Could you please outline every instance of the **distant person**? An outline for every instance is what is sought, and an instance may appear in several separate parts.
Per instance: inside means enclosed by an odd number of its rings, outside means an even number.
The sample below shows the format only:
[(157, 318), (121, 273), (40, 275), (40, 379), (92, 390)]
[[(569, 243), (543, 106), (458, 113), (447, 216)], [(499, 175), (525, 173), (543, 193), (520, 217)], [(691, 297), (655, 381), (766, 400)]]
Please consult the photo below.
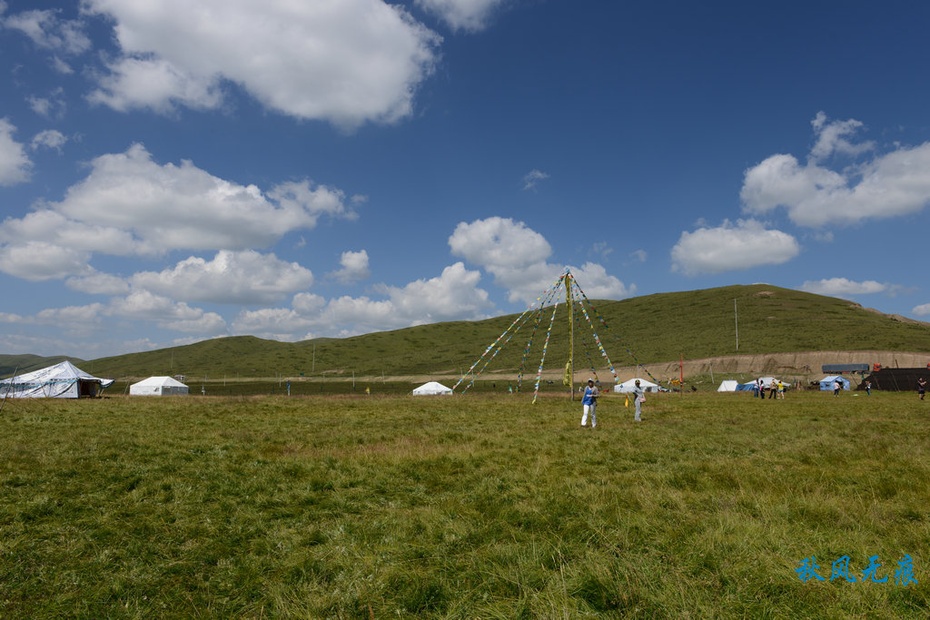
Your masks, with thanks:
[(765, 395), (765, 388), (763, 382), (760, 377), (756, 382), (756, 395), (760, 398), (764, 399)]
[(917, 389), (920, 400), (924, 400), (925, 392), (927, 383), (926, 378), (920, 377), (917, 382)]
[(834, 397), (838, 397), (840, 394), (840, 392), (842, 385), (838, 377), (834, 381), (833, 385), (834, 391)]
[(778, 399), (784, 399), (785, 395), (785, 386), (784, 384), (780, 379), (777, 384), (777, 395)]
[(871, 383), (870, 381), (866, 381), (865, 384), (865, 389), (867, 393), (867, 397), (871, 395)]
[(582, 399), (583, 411), (583, 416), (581, 420), (581, 426), (585, 427), (590, 414), (592, 429), (596, 427), (596, 403), (599, 395), (599, 391), (593, 379), (589, 379), (587, 385), (584, 389), (584, 394)]
[(777, 395), (776, 383), (773, 379), (773, 381), (771, 381), (768, 387), (769, 391), (769, 399), (775, 399)]
[(634, 415), (634, 422), (640, 422), (641, 420), (642, 405), (645, 401), (645, 394), (643, 389), (638, 379), (634, 381), (634, 386), (631, 392), (633, 396), (635, 410)]

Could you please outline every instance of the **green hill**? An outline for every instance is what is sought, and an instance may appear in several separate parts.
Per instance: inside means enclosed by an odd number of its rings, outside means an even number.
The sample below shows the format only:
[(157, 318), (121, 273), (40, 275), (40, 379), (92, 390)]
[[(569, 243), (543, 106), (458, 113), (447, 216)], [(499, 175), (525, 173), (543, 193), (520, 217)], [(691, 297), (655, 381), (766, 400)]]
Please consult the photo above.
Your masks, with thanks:
[(79, 366), (85, 362), (81, 359), (62, 356), (45, 357), (29, 354), (24, 354), (20, 355), (0, 355), (0, 377), (10, 376), (16, 374), (22, 374), (34, 371), (67, 360)]
[[(669, 361), (731, 355), (832, 350), (874, 350), (930, 352), (930, 324), (882, 314), (848, 301), (768, 285), (757, 284), (637, 297), (621, 301), (595, 301), (589, 314), (602, 344), (615, 366)], [(93, 374), (121, 378), (183, 374), (189, 378), (306, 377), (348, 378), (355, 376), (458, 374), (468, 370), (484, 351), (513, 323), (518, 314), (475, 322), (448, 322), (340, 339), (317, 339), (288, 344), (245, 336), (209, 340), (190, 345), (93, 360), (80, 366)], [(487, 369), (517, 371), (527, 349), (526, 374), (536, 374), (547, 334), (546, 369), (562, 368), (568, 356), (568, 319), (563, 303), (551, 324), (552, 308), (538, 312), (539, 321), (530, 320), (508, 340)], [(577, 367), (590, 365), (587, 356), (599, 361), (599, 351), (583, 313), (576, 312), (575, 346)]]

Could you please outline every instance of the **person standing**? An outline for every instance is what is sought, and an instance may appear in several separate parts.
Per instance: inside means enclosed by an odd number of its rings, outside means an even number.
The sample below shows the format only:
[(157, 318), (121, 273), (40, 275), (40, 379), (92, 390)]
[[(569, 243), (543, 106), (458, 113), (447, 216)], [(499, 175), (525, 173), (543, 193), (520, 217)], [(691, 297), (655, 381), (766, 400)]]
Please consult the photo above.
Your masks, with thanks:
[(645, 394), (643, 389), (640, 384), (639, 379), (635, 380), (632, 392), (634, 403), (634, 422), (641, 422), (641, 417), (642, 405), (645, 401)]
[(583, 410), (583, 415), (580, 426), (585, 427), (590, 414), (592, 429), (596, 427), (596, 405), (599, 394), (599, 390), (594, 383), (593, 379), (589, 379), (586, 386), (582, 400)]
[(919, 398), (920, 400), (924, 400), (925, 392), (927, 383), (926, 378), (920, 377), (917, 382), (917, 387)]
[(865, 384), (865, 388), (867, 393), (867, 397), (871, 395), (871, 383), (870, 381), (866, 381)]
[(842, 384), (839, 378), (837, 377), (834, 381), (833, 385), (834, 391), (834, 397), (838, 397), (840, 395), (840, 391), (842, 386)]

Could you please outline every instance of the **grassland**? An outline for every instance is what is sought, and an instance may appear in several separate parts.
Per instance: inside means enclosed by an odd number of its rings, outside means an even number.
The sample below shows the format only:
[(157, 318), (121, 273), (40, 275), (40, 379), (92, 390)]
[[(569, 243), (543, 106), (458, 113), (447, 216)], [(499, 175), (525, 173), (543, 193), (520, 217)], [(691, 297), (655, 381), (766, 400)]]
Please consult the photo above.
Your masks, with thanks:
[[(790, 392), (786, 401), (761, 401), (744, 394), (668, 394), (649, 397), (643, 423), (636, 426), (618, 394), (603, 397), (597, 430), (579, 428), (579, 404), (551, 395), (532, 405), (526, 395), (469, 394), (451, 397), (282, 396), (6, 402), (0, 420), (0, 618), (153, 618), (596, 618), (926, 618), (930, 612), (930, 404), (912, 394), (832, 395)], [(875, 555), (886, 583), (830, 581), (831, 563), (845, 555), (858, 578)], [(894, 573), (905, 554), (912, 557), (916, 584), (896, 585)], [(825, 581), (801, 581), (795, 569), (815, 555)]]

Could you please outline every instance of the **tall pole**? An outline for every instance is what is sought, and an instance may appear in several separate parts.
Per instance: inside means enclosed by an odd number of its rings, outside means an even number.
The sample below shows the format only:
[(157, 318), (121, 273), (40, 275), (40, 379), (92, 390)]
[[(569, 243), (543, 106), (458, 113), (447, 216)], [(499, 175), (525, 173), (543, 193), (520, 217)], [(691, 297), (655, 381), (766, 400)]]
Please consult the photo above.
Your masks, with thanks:
[(566, 290), (566, 303), (568, 308), (569, 328), (569, 357), (568, 364), (569, 384), (571, 396), (571, 400), (574, 401), (574, 367), (573, 363), (574, 343), (574, 308), (572, 292), (572, 277), (570, 272), (566, 272), (564, 278), (564, 282)]
[(739, 349), (739, 339), (738, 324), (737, 301), (738, 300), (734, 299), (734, 312), (735, 326), (736, 348), (737, 353)]

